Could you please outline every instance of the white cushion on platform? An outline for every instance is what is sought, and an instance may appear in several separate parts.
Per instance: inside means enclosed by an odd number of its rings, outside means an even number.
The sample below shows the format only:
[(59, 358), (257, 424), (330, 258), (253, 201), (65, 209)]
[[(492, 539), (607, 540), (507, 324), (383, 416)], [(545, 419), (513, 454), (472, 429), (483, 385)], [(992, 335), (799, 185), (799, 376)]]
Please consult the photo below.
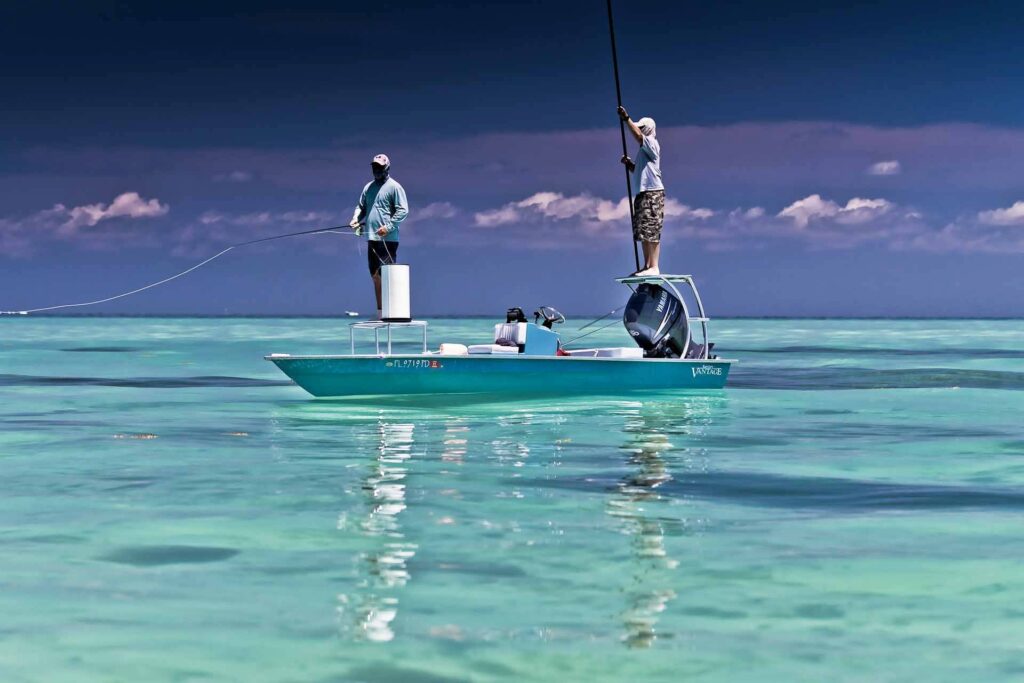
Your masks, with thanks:
[(643, 358), (644, 354), (643, 349), (636, 347), (612, 347), (610, 348), (601, 348), (597, 349), (597, 357), (612, 358)]
[(469, 354), (489, 354), (493, 355), (512, 354), (519, 354), (519, 347), (509, 346), (504, 346), (496, 344), (478, 344), (476, 345), (469, 345), (468, 350)]
[(468, 355), (469, 351), (466, 345), (455, 343), (441, 343), (439, 350), (439, 354), (442, 355), (456, 356), (461, 355)]
[(565, 350), (570, 356), (585, 357), (596, 357), (597, 355), (598, 349), (578, 349), (576, 350)]
[(610, 347), (606, 348), (602, 348), (571, 350), (567, 351), (570, 356), (585, 357), (612, 358), (644, 358), (643, 351), (640, 347)]

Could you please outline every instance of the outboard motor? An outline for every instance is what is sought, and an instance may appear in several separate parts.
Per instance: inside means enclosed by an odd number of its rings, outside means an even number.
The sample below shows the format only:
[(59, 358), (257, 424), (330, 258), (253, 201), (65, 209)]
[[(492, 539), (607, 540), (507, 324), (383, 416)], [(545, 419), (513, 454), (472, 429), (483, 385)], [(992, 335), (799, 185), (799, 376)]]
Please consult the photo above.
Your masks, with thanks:
[(639, 285), (628, 301), (623, 316), (623, 322), (627, 331), (644, 351), (645, 358), (679, 358), (683, 355), (689, 335), (689, 325), (683, 304), (668, 290), (656, 284), (643, 283)]

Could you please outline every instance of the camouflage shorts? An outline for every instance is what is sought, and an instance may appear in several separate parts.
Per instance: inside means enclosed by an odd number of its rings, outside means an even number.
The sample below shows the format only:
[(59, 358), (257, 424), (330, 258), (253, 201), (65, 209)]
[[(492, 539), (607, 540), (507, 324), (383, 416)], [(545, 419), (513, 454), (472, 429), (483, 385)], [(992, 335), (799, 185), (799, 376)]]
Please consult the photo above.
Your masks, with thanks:
[(633, 230), (634, 240), (638, 241), (659, 243), (664, 220), (665, 200), (665, 190), (655, 190), (638, 193), (634, 199), (634, 221)]

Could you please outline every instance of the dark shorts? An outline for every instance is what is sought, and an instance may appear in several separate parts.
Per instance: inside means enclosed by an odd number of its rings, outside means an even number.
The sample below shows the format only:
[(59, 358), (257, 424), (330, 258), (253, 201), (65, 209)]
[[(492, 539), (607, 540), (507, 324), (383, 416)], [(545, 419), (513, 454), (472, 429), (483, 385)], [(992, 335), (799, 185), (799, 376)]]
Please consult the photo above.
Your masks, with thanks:
[(371, 276), (376, 275), (379, 271), (382, 265), (387, 265), (396, 263), (399, 242), (395, 241), (370, 240), (367, 242), (368, 248), (368, 265)]
[(661, 233), (664, 221), (665, 201), (665, 190), (656, 190), (638, 193), (634, 199), (634, 223), (633, 228), (634, 240), (638, 241), (655, 243), (660, 242)]

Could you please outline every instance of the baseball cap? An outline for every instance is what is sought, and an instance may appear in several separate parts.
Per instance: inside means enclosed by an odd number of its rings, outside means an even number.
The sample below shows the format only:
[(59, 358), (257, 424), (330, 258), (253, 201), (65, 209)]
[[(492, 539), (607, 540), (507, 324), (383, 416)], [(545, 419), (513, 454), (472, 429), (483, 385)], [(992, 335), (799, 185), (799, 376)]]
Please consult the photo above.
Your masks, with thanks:
[(372, 162), (373, 164), (381, 166), (385, 168), (390, 168), (390, 161), (387, 155), (383, 154), (379, 154), (374, 156)]
[(648, 117), (644, 117), (635, 123), (644, 135), (656, 135), (656, 124), (653, 118)]

